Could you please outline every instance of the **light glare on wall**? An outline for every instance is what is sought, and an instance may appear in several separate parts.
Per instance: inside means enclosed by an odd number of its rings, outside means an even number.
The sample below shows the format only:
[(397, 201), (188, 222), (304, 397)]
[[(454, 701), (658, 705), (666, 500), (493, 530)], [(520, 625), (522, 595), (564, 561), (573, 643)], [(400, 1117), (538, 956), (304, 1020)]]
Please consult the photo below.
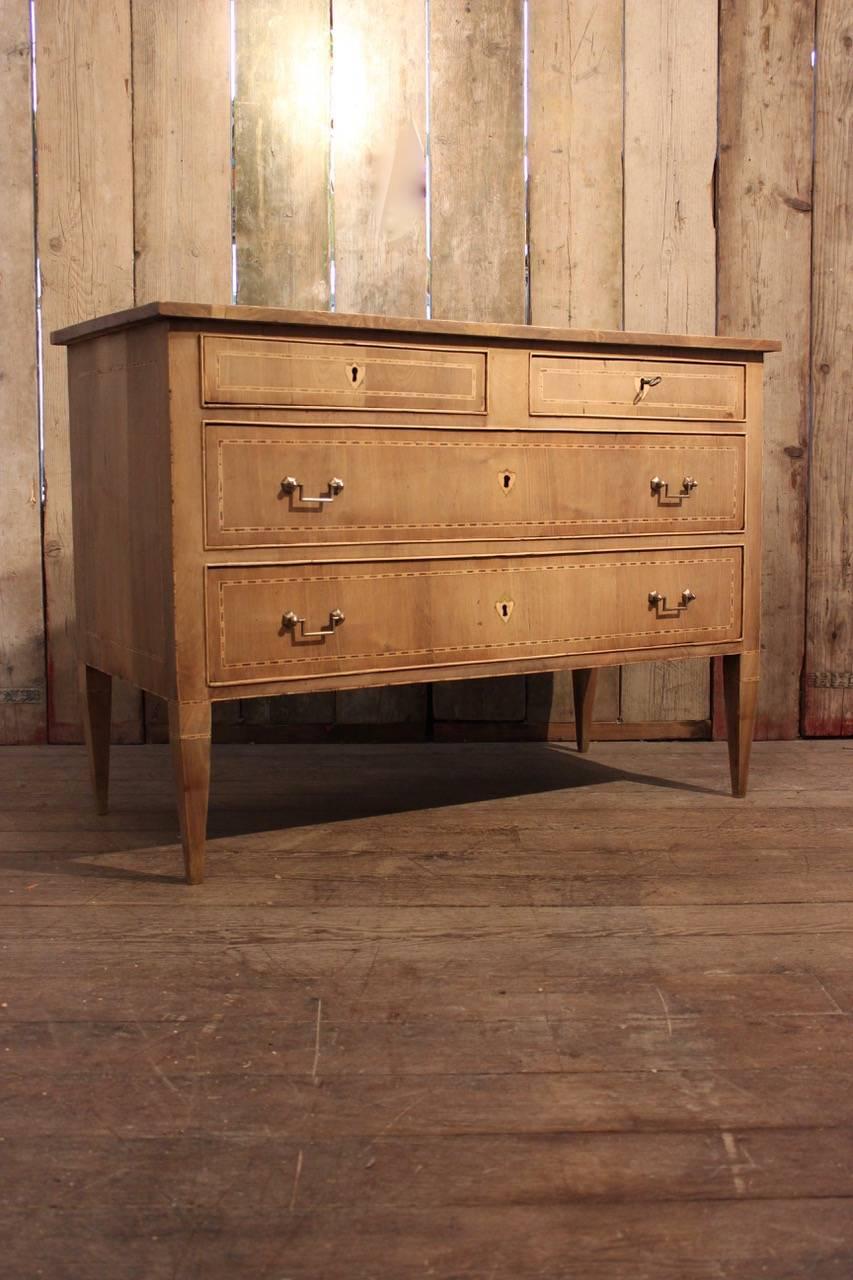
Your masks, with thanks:
[(280, 52), (275, 70), (275, 80), (281, 91), (271, 100), (271, 110), (280, 122), (298, 120), (303, 134), (314, 144), (318, 129), (323, 134), (328, 128), (329, 105), (327, 88), (328, 78), (329, 49), (327, 41), (316, 39), (296, 43), (284, 42), (279, 46)]
[(333, 51), (332, 76), (332, 116), (336, 143), (343, 147), (358, 147), (363, 140), (368, 127), (368, 114), (371, 108), (371, 95), (361, 37), (356, 31), (349, 30), (346, 40), (335, 40)]

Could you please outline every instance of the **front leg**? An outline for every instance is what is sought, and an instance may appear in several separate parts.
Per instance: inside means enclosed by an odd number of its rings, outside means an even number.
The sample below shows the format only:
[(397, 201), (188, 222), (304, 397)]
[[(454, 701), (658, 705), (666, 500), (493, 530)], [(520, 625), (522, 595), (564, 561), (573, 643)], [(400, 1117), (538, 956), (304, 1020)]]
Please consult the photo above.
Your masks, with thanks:
[(742, 797), (746, 795), (751, 750), (754, 732), (757, 704), (760, 653), (756, 649), (739, 654), (723, 656), (724, 695), (732, 792), (735, 797)]
[(97, 814), (107, 814), (108, 804), (109, 763), (110, 749), (112, 676), (84, 663), (79, 664), (79, 677), (84, 735)]
[(211, 704), (207, 702), (191, 702), (169, 701), (169, 728), (187, 884), (202, 883), (204, 872), (204, 853), (207, 819), (210, 770), (211, 726)]
[(577, 747), (579, 752), (587, 752), (589, 748), (593, 709), (599, 669), (598, 667), (590, 669), (577, 669), (572, 671), (572, 677), (575, 713), (575, 720)]

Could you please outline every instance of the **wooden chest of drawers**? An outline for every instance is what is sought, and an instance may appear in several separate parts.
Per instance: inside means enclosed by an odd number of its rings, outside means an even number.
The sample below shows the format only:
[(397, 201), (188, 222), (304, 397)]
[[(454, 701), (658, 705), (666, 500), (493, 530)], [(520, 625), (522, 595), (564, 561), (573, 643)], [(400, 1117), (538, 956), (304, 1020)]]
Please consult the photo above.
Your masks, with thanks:
[(723, 655), (733, 791), (744, 794), (756, 696), (759, 618), (762, 359), (774, 342), (571, 331), (158, 303), (58, 331), (52, 341), (68, 345), (75, 558), (80, 660), (87, 736), (98, 805), (106, 808), (111, 676), (120, 676), (168, 700), (187, 879), (202, 880), (212, 700), (562, 669), (573, 670), (579, 748), (587, 749), (596, 671), (602, 666), (665, 657)]

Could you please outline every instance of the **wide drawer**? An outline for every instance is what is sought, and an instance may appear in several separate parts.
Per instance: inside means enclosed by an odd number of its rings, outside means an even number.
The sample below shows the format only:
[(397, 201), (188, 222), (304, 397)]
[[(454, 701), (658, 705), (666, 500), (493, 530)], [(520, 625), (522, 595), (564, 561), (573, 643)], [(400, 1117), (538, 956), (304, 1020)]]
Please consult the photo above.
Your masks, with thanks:
[(397, 430), (207, 423), (205, 427), (206, 545), (224, 547), (517, 537), (586, 536), (600, 534), (737, 531), (743, 527), (744, 444), (743, 436), (576, 433), (551, 434)]
[(486, 353), (482, 351), (276, 339), (206, 336), (202, 336), (202, 368), (203, 402), (208, 405), (276, 406), (400, 410), (481, 414), (486, 411)]
[(208, 675), (210, 684), (226, 684), (499, 662), (603, 651), (619, 651), (729, 641), (740, 637), (742, 568), (740, 547), (683, 551), (435, 560), (216, 567), (207, 570)]
[(739, 364), (713, 363), (659, 359), (530, 354), (529, 407), (532, 416), (601, 417), (743, 421), (745, 407), (745, 365)]

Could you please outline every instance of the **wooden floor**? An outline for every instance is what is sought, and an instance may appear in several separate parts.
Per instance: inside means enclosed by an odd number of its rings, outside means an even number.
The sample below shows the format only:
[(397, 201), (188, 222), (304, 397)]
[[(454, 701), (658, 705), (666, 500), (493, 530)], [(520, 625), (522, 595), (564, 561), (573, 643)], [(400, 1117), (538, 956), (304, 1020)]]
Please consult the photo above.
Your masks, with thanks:
[(853, 742), (757, 744), (750, 797), (732, 801), (722, 744), (597, 744), (586, 759), (564, 746), (224, 747), (215, 750), (208, 883), (183, 886), (167, 752), (161, 747), (115, 748), (112, 814), (99, 820), (90, 808), (84, 758), (76, 747), (0, 750), (3, 1069), (1, 1232), (6, 1273), (15, 1280), (410, 1280), (826, 1280), (853, 1276)]

